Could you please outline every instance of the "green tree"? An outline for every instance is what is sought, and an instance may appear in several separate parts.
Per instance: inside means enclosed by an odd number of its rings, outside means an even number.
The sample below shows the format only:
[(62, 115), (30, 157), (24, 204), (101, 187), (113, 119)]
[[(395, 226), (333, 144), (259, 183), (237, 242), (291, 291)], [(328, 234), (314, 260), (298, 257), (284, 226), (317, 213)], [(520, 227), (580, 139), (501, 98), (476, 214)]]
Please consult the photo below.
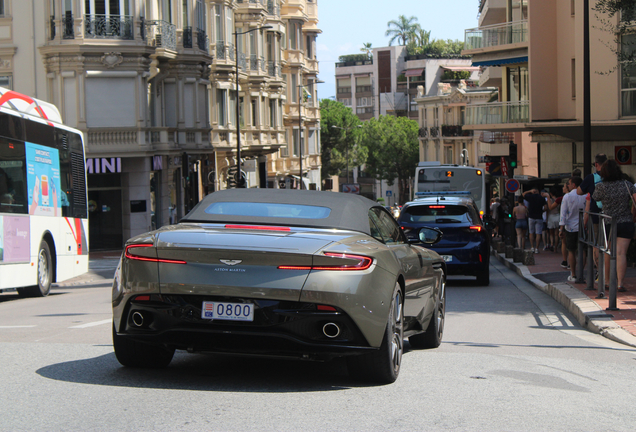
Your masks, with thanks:
[(367, 148), (360, 146), (360, 137), (362, 129), (358, 127), (361, 123), (358, 117), (354, 115), (353, 111), (342, 103), (329, 99), (322, 99), (320, 103), (321, 117), (321, 127), (320, 136), (321, 142), (322, 180), (345, 171), (348, 163), (349, 169), (362, 164), (366, 161), (367, 153)]
[(408, 42), (413, 36), (413, 32), (417, 19), (414, 15), (408, 18), (403, 15), (399, 15), (397, 20), (392, 20), (387, 23), (388, 28), (386, 31), (385, 36), (390, 37), (389, 44), (390, 45), (397, 40), (402, 42), (400, 45), (406, 46)]
[(388, 185), (393, 185), (396, 178), (398, 182), (399, 194), (399, 202), (403, 203), (409, 200), (411, 179), (419, 158), (418, 123), (405, 117), (381, 116), (377, 119), (371, 119), (364, 124), (363, 128), (362, 143), (368, 150), (368, 156), (366, 161), (365, 170), (371, 176), (379, 180), (386, 180)]
[(365, 53), (368, 59), (371, 59), (372, 55), (372, 43), (368, 42), (370, 43), (363, 43), (363, 47), (359, 50)]
[[(636, 63), (636, 0), (598, 0), (592, 9), (596, 12), (602, 27), (613, 35), (614, 39), (612, 44), (605, 44), (617, 57), (618, 63), (622, 68), (623, 72), (634, 76)], [(604, 74), (610, 73), (618, 69), (617, 65), (609, 71), (599, 73)], [(620, 17), (617, 25), (615, 17)]]

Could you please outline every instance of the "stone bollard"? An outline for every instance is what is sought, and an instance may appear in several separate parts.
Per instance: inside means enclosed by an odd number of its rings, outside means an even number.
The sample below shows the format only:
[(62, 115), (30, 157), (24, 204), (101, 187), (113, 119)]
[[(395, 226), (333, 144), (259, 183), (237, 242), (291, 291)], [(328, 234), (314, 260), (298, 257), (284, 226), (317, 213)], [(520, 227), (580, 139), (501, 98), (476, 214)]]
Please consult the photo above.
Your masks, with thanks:
[(505, 248), (506, 246), (504, 242), (498, 242), (496, 245), (496, 249), (497, 253), (503, 253), (505, 252)]
[(530, 265), (535, 265), (534, 254), (534, 253), (531, 248), (530, 250), (524, 250), (523, 253), (523, 264), (527, 266)]
[(513, 253), (514, 247), (510, 245), (506, 245), (505, 248), (505, 258), (513, 258)]
[(524, 252), (522, 249), (518, 248), (514, 248), (513, 251), (513, 262), (522, 262), (524, 257)]

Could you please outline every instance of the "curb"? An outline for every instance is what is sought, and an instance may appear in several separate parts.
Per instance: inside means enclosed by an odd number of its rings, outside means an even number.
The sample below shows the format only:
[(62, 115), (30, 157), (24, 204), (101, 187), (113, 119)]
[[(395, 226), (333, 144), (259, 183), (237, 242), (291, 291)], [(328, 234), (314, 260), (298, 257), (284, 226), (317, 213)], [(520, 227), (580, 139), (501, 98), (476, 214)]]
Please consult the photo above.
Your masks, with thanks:
[(491, 251), (491, 255), (495, 256), (499, 261), (525, 279), (538, 289), (548, 294), (572, 314), (583, 328), (612, 340), (636, 348), (636, 337), (619, 326), (612, 319), (599, 305), (577, 289), (566, 283), (547, 284), (533, 276), (527, 266), (513, 262), (511, 258), (505, 258), (505, 254)]

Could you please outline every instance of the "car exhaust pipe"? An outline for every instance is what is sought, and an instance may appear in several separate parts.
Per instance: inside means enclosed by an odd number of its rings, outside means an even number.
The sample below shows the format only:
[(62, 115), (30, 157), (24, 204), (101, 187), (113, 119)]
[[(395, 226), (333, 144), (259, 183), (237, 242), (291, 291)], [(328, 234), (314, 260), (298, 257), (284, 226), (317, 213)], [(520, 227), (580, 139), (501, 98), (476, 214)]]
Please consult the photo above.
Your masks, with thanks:
[(338, 325), (334, 323), (330, 322), (331, 323), (326, 323), (323, 327), (323, 333), (326, 337), (331, 338), (335, 338), (339, 336), (341, 331)]
[(133, 313), (131, 318), (134, 325), (138, 327), (142, 327), (144, 323), (144, 317), (142, 313), (137, 311)]

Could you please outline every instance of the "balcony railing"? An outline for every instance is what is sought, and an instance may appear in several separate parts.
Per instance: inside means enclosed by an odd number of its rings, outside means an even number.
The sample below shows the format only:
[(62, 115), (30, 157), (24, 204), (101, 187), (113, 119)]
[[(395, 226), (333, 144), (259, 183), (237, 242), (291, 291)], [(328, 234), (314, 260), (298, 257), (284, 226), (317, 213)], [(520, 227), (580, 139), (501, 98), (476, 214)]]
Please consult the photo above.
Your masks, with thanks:
[(440, 136), (440, 130), (439, 126), (432, 126), (434, 127), (430, 127), (430, 137), (432, 138), (436, 138)]
[(277, 65), (272, 61), (268, 61), (267, 63), (268, 71), (268, 75), (271, 77), (275, 77), (276, 75), (277, 69)]
[(197, 28), (196, 34), (197, 36), (197, 45), (199, 49), (207, 53), (209, 49), (208, 47), (209, 45), (209, 39), (206, 33), (203, 29)]
[(85, 15), (85, 38), (110, 39), (117, 39), (132, 40), (134, 36), (133, 33), (133, 16), (117, 15)]
[(465, 114), (466, 118), (465, 125), (471, 125), (502, 124), (519, 123), (524, 123), (529, 122), (529, 101), (519, 101), (517, 102), (489, 103), (485, 104), (467, 105)]
[(176, 25), (160, 20), (150, 20), (144, 22), (142, 27), (143, 29), (143, 36), (146, 40), (148, 45), (160, 48), (165, 48), (176, 51)]
[(462, 125), (442, 125), (441, 129), (443, 137), (464, 137), (473, 135), (473, 130), (463, 130)]
[(182, 40), (183, 48), (191, 48), (193, 47), (192, 40), (192, 27), (185, 27), (182, 32)]
[(340, 94), (351, 94), (351, 87), (338, 87), (337, 89), (337, 93)]
[(223, 40), (217, 40), (216, 45), (216, 58), (220, 60), (225, 60), (226, 56), (226, 53), (225, 44)]
[(499, 143), (508, 143), (514, 140), (514, 133), (508, 132), (497, 132), (485, 131), (480, 134), (479, 141), (487, 143), (495, 144)]
[(69, 13), (61, 17), (61, 24), (63, 29), (62, 38), (65, 39), (74, 39), (74, 17)]
[(240, 69), (245, 70), (247, 69), (247, 56), (245, 53), (241, 52), (240, 51), (238, 55), (239, 57), (238, 63)]
[(250, 69), (253, 71), (257, 71), (258, 69), (258, 56), (255, 54), (251, 54), (250, 57)]
[(527, 42), (528, 31), (527, 28), (527, 20), (512, 22), (465, 30), (465, 50), (485, 48), (500, 46), (523, 42)]
[(373, 91), (372, 86), (368, 85), (370, 86), (356, 86), (356, 93), (368, 92), (372, 92)]
[[(61, 17), (62, 37), (64, 39), (74, 39), (74, 17), (70, 14), (66, 14)], [(56, 32), (55, 17), (50, 15), (50, 30), (49, 39), (54, 40), (56, 36)]]

